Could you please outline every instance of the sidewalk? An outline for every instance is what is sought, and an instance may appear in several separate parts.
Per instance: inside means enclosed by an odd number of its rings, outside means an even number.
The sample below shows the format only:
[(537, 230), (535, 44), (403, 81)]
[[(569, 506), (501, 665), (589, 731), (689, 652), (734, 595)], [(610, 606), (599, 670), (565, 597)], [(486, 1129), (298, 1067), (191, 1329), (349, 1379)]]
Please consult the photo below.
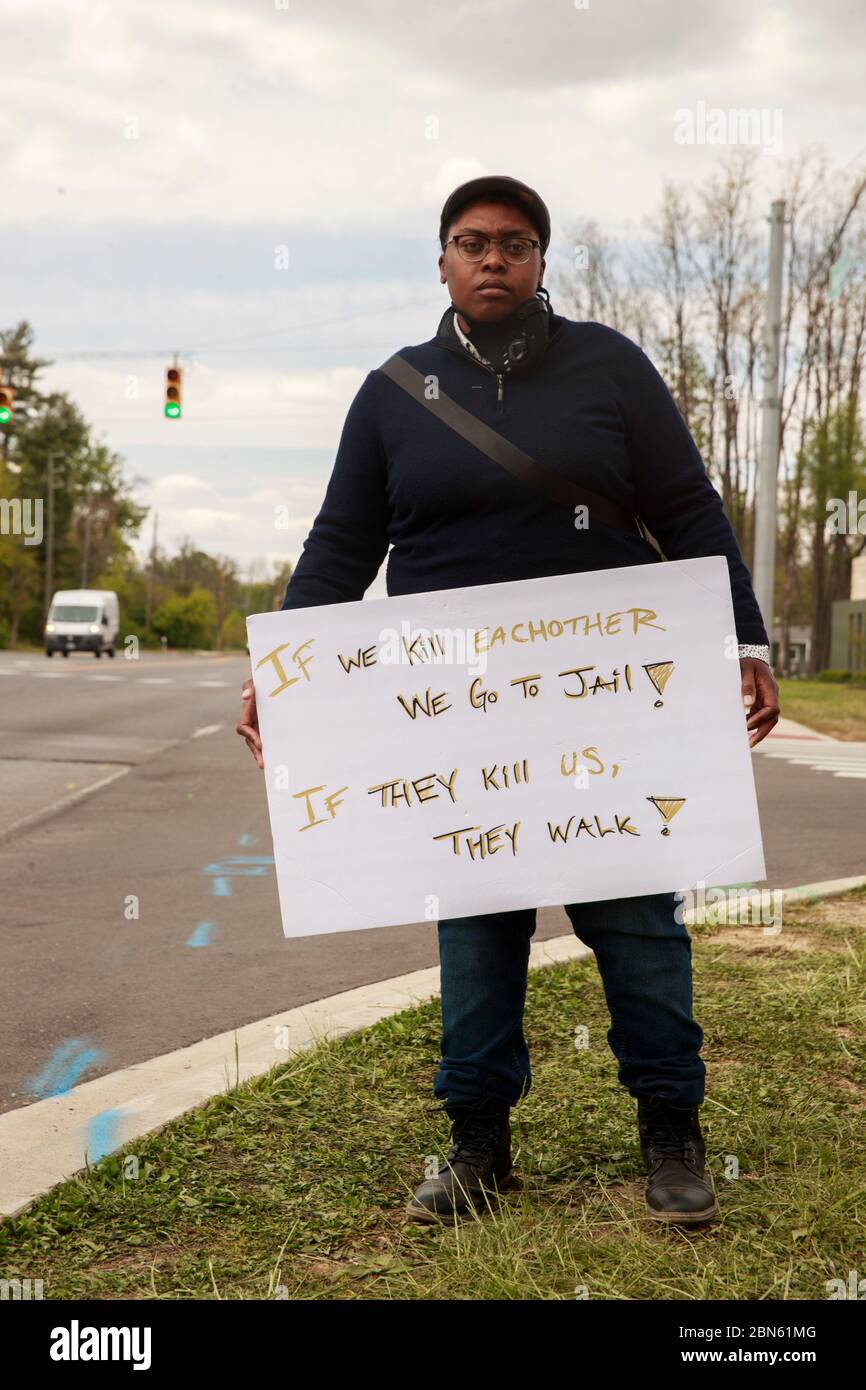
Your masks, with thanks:
[(818, 732), (791, 719), (780, 717), (776, 725), (758, 747), (758, 751), (771, 741), (786, 740), (794, 740), (806, 742), (821, 742), (836, 743), (841, 741)]

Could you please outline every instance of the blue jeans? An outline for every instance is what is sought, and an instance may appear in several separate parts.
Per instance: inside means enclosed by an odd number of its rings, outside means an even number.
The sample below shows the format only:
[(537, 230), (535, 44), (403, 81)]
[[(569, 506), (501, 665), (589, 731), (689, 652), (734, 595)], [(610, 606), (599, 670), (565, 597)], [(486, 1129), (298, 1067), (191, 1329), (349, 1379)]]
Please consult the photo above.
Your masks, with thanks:
[[(704, 1033), (692, 1016), (691, 940), (686, 926), (674, 918), (678, 899), (674, 892), (565, 905), (575, 935), (595, 953), (611, 1020), (606, 1040), (618, 1061), (618, 1080), (633, 1095), (657, 1094), (682, 1107), (704, 1102), (705, 1065), (699, 1055)], [(530, 1057), (522, 1029), (531, 938), (535, 930), (537, 909), (533, 908), (438, 921), (442, 1019), (441, 1059), (432, 1090), (447, 1105), (463, 1104), (485, 1095), (513, 1106), (531, 1087)], [(570, 1020), (563, 1020), (564, 1039), (571, 1045), (573, 1035)]]

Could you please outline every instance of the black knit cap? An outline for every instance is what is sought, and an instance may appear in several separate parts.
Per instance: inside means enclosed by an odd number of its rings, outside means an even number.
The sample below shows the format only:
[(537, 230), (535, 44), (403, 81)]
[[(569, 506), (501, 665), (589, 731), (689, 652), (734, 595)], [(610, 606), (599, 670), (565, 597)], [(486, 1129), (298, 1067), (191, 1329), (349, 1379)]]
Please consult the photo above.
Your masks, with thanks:
[(449, 226), (464, 206), (481, 198), (503, 198), (521, 205), (535, 225), (539, 235), (541, 255), (545, 254), (550, 241), (551, 229), (548, 209), (537, 192), (524, 183), (511, 177), (490, 175), (476, 178), (461, 185), (453, 191), (446, 201), (441, 214), (439, 237), (441, 245), (446, 241)]

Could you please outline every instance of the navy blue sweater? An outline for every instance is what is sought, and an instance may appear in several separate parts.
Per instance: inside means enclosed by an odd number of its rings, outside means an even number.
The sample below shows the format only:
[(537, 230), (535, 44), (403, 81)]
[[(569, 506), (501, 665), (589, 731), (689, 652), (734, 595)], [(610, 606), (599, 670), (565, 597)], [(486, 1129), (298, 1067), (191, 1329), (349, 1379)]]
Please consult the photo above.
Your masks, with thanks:
[[(575, 528), (573, 514), (512, 476), (453, 431), (378, 369), (369, 371), (347, 413), (327, 492), (286, 589), (283, 610), (362, 599), (392, 544), (385, 576), (388, 596), (641, 564), (662, 563), (657, 551), (641, 537), (591, 519), (586, 529)], [(668, 559), (723, 555), (729, 566), (738, 643), (766, 644), (768, 637), (738, 543), (694, 441), (664, 381), (644, 351), (623, 334), (600, 323), (554, 316), (547, 351), (529, 374), (506, 377), (500, 402), (495, 374), (472, 358), (455, 335), (449, 309), (431, 341), (401, 348), (402, 355), (426, 376), (436, 375), (441, 389), (531, 456), (639, 514)]]

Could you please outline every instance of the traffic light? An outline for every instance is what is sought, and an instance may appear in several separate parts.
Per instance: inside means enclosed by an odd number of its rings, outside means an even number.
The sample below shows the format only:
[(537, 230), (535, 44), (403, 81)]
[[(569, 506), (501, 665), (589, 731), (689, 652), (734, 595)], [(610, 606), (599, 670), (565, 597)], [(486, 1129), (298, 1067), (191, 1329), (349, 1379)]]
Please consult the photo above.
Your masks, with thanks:
[(164, 412), (165, 416), (172, 419), (180, 418), (182, 402), (181, 398), (182, 382), (182, 370), (175, 365), (166, 369), (165, 395)]
[(12, 420), (13, 414), (14, 390), (11, 386), (3, 384), (2, 373), (2, 369), (0, 369), (0, 426), (6, 425)]

